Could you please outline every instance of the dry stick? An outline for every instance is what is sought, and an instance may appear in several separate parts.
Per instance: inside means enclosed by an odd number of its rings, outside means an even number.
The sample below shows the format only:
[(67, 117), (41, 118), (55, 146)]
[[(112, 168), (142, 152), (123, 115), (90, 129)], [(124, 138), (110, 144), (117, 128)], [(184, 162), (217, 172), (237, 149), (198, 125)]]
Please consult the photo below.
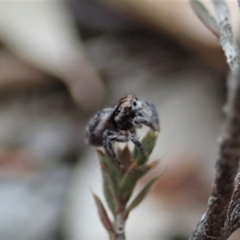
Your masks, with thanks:
[(226, 229), (225, 233), (226, 239), (237, 229), (240, 227), (240, 174), (239, 172), (235, 180), (235, 188), (232, 197), (229, 207), (227, 217), (227, 219), (225, 223), (225, 229)]
[[(238, 171), (240, 150), (240, 74), (238, 54), (237, 46), (234, 40), (230, 20), (230, 16), (228, 8), (224, 0), (212, 0), (217, 17), (220, 30), (220, 42), (230, 68), (234, 74), (231, 75), (228, 84), (228, 97), (225, 109), (226, 118), (223, 132), (219, 141), (219, 155), (216, 164), (216, 171), (212, 193), (209, 199), (207, 210), (201, 219), (191, 237), (190, 240), (223, 240), (227, 239), (226, 231), (229, 235), (230, 233), (229, 229), (226, 229), (226, 221), (228, 213), (228, 208), (234, 188), (234, 180)], [(236, 75), (236, 70), (238, 71)]]
[(230, 202), (234, 187), (234, 180), (238, 171), (240, 151), (240, 72), (238, 69), (238, 74), (229, 79), (228, 86), (228, 97), (225, 109), (226, 119), (223, 131), (219, 141), (219, 156), (216, 163), (216, 170), (214, 183), (212, 193), (209, 199), (207, 210), (198, 224), (190, 240), (206, 240), (215, 239), (219, 240), (225, 239), (222, 234), (225, 221), (226, 220), (228, 207)]
[[(233, 35), (230, 18), (229, 10), (224, 0), (212, 0), (213, 5), (216, 13), (220, 31), (220, 41), (221, 45), (226, 57), (227, 62), (229, 66), (232, 71), (237, 69), (239, 64), (238, 49), (235, 41)], [(240, 0), (237, 1), (240, 2)]]

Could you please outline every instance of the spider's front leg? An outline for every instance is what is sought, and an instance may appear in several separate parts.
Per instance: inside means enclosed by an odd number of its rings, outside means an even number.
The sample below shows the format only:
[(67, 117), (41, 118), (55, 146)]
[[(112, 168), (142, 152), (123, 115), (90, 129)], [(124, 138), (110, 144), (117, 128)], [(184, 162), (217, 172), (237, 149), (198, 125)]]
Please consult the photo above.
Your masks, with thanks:
[(110, 130), (106, 130), (103, 134), (103, 146), (107, 154), (116, 161), (118, 165), (121, 165), (121, 163), (119, 159), (117, 159), (116, 154), (114, 151), (112, 143), (113, 141), (118, 142), (128, 142), (129, 140), (128, 136), (122, 135), (114, 131)]
[(133, 142), (134, 144), (138, 149), (143, 156), (147, 155), (146, 154), (145, 150), (144, 149), (142, 144), (137, 137), (135, 131), (130, 131), (129, 138), (129, 140)]
[(158, 114), (154, 105), (150, 103), (146, 102), (145, 102), (142, 109), (136, 116), (133, 120), (133, 123), (136, 128), (137, 128), (143, 124), (149, 127), (154, 131), (160, 132), (159, 119)]
[(154, 123), (153, 126), (154, 124), (154, 130), (159, 132), (160, 131), (159, 118), (155, 105), (151, 103), (148, 103), (149, 106), (151, 110), (152, 114), (152, 119)]
[(135, 117), (133, 120), (134, 127), (135, 125), (136, 127), (142, 124), (143, 124), (149, 127), (154, 130), (155, 130), (155, 128), (154, 124), (150, 121), (146, 119), (143, 117), (137, 116), (139, 117)]

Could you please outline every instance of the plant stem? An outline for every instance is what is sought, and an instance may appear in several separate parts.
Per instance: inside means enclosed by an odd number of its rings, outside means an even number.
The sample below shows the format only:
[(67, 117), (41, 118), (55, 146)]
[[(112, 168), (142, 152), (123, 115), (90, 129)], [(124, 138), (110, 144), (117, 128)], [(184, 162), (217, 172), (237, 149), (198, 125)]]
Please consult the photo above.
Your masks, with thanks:
[(227, 4), (225, 0), (212, 0), (213, 5), (216, 13), (219, 26), (220, 30), (220, 41), (221, 45), (226, 57), (227, 62), (231, 70), (237, 70), (239, 63), (238, 48), (234, 38), (231, 23), (229, 10)]
[(194, 232), (190, 240), (207, 240), (212, 239), (219, 240), (223, 240), (227, 239), (223, 233), (230, 232), (232, 223), (226, 221), (229, 211), (228, 211), (234, 189), (234, 181), (238, 171), (239, 166), (240, 146), (240, 69), (238, 69), (238, 73), (232, 73), (231, 77), (228, 81), (228, 97), (226, 106), (224, 107), (226, 118), (222, 134), (219, 143), (219, 155), (216, 164), (216, 170), (214, 183), (212, 193), (208, 202), (208, 207), (206, 212), (201, 219)]
[(124, 214), (125, 213), (121, 212), (117, 214), (115, 220), (115, 227), (116, 237), (117, 235), (116, 240), (125, 240), (125, 223)]

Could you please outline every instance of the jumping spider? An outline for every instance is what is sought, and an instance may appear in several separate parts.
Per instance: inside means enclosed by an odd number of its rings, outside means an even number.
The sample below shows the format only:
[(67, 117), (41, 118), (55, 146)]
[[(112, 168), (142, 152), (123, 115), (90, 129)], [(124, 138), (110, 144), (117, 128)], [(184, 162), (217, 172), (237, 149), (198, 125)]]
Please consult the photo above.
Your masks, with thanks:
[(138, 139), (136, 135), (136, 129), (141, 128), (143, 124), (149, 127), (155, 131), (159, 131), (159, 122), (158, 115), (156, 109), (154, 105), (150, 103), (138, 100), (137, 96), (129, 95), (119, 100), (121, 101), (113, 108), (105, 108), (99, 111), (93, 116), (88, 125), (86, 129), (86, 139), (88, 143), (94, 146), (103, 146), (103, 147), (108, 155), (115, 160), (120, 164), (121, 164), (117, 158), (113, 148), (112, 142), (125, 142), (132, 141), (143, 155), (145, 155), (144, 149), (141, 143)]

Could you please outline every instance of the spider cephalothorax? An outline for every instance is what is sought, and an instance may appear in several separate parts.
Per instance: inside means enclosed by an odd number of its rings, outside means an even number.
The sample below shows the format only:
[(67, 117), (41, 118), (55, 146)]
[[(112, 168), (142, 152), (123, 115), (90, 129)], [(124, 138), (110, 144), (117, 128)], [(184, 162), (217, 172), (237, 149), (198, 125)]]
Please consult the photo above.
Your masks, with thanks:
[(120, 100), (118, 104), (115, 108), (112, 115), (113, 119), (113, 121), (117, 126), (118, 129), (123, 130), (130, 130), (132, 127), (133, 129), (133, 120), (136, 116), (137, 112), (141, 110), (142, 106), (142, 102), (141, 102), (133, 95), (128, 95)]
[(136, 135), (136, 128), (141, 128), (143, 124), (150, 127), (153, 131), (159, 131), (159, 122), (158, 115), (156, 109), (154, 105), (147, 102), (140, 101), (135, 95), (129, 95), (119, 100), (121, 101), (113, 108), (105, 108), (97, 112), (91, 119), (87, 127), (86, 132), (86, 139), (88, 143), (94, 146), (103, 146), (107, 154), (111, 157), (117, 160), (116, 155), (113, 149), (112, 142), (125, 142), (132, 141), (138, 148), (141, 153), (145, 154), (144, 150), (141, 143), (138, 139)]

